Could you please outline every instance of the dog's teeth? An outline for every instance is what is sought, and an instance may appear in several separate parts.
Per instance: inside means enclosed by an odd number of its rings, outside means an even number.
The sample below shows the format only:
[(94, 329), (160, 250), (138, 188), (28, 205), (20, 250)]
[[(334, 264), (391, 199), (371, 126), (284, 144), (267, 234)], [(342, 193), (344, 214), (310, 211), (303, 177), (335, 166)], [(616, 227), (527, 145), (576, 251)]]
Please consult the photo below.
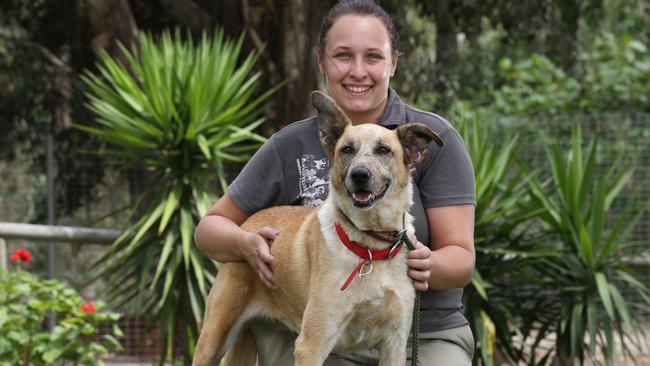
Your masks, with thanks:
[(366, 201), (370, 199), (372, 194), (369, 192), (358, 192), (353, 194), (355, 200), (360, 201)]

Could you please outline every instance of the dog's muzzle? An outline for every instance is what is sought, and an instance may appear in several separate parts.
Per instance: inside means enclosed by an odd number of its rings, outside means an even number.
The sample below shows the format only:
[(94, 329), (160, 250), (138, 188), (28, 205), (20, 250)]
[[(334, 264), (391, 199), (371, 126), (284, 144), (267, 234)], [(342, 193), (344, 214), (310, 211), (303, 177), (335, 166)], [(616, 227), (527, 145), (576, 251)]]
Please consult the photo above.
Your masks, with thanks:
[(383, 197), (387, 191), (389, 186), (389, 183), (380, 184), (378, 188), (373, 188), (373, 178), (372, 174), (368, 168), (361, 166), (352, 168), (349, 174), (350, 186), (348, 189), (348, 194), (351, 199), (355, 207), (364, 208), (370, 207), (375, 202)]

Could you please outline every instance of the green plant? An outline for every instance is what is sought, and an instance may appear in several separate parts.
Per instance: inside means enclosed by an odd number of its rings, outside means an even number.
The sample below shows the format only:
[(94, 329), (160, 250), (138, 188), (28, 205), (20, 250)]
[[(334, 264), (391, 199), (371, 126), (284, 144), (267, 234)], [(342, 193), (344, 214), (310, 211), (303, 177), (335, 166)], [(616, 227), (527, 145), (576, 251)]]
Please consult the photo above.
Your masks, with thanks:
[(540, 210), (526, 203), (530, 201), (526, 186), (533, 175), (517, 162), (522, 142), (512, 129), (503, 129), (492, 124), (478, 122), (491, 119), (488, 115), (464, 114), (457, 108), (456, 113), (457, 126), (467, 145), (475, 169), (476, 192), (475, 231), (476, 265), (472, 283), (464, 290), (464, 302), (467, 309), (466, 314), (476, 338), (477, 357), (475, 361), (484, 365), (494, 365), (495, 352), (497, 347), (512, 360), (520, 360), (525, 357), (513, 343), (513, 335), (519, 332), (516, 321), (521, 318), (519, 294), (523, 295), (526, 291), (521, 290), (531, 281), (530, 266), (548, 253), (535, 249), (525, 227)]
[(592, 111), (623, 110), (650, 111), (650, 100), (647, 91), (650, 87), (650, 52), (644, 43), (628, 35), (617, 37), (610, 33), (603, 33), (597, 37), (592, 47), (579, 55), (583, 71), (581, 81), (583, 88), (579, 103), (582, 108)]
[(639, 249), (627, 239), (646, 207), (641, 207), (633, 202), (625, 202), (621, 211), (612, 209), (613, 204), (632, 176), (632, 170), (621, 165), (620, 160), (606, 169), (602, 175), (597, 173), (597, 144), (594, 138), (583, 152), (581, 130), (577, 126), (572, 133), (570, 151), (565, 155), (560, 144), (556, 143), (546, 149), (551, 170), (551, 177), (543, 184), (535, 180), (530, 181), (530, 193), (533, 201), (544, 210), (538, 216), (555, 239), (543, 245), (556, 252), (552, 257), (544, 258), (535, 268), (541, 290), (532, 295), (538, 299), (549, 298), (554, 301), (544, 303), (548, 306), (538, 308), (538, 333), (532, 344), (531, 354), (534, 354), (540, 342), (552, 332), (556, 333), (555, 346), (548, 351), (541, 362), (551, 359), (562, 365), (573, 365), (576, 360), (583, 364), (586, 356), (594, 360), (599, 352), (605, 356), (607, 364), (612, 365), (616, 352), (615, 334), (619, 335), (623, 352), (629, 354), (630, 344), (638, 345), (642, 331), (628, 302), (622, 295), (622, 287), (638, 295), (644, 308), (650, 307), (650, 292), (646, 286), (634, 277), (633, 270), (625, 263), (626, 255), (637, 253)]
[(502, 86), (495, 91), (488, 92), (493, 96), (492, 108), (500, 114), (515, 114), (538, 113), (555, 114), (570, 111), (580, 91), (580, 84), (573, 78), (569, 76), (546, 57), (541, 55), (533, 55), (533, 56), (514, 63), (508, 58), (501, 59), (498, 64), (503, 79)]
[(88, 107), (95, 113), (100, 127), (77, 126), (111, 143), (115, 148), (111, 151), (124, 165), (145, 167), (154, 174), (156, 184), (135, 203), (135, 215), (108, 252), (97, 263), (105, 266), (99, 276), (111, 283), (109, 293), (123, 303), (136, 300), (142, 312), (161, 322), (163, 337), (161, 362), (172, 356), (178, 328), (186, 334), (187, 344), (180, 346), (187, 358), (192, 354), (198, 334), (197, 330), (204, 311), (204, 301), (216, 268), (215, 263), (205, 258), (192, 243), (192, 232), (198, 220), (217, 199), (213, 182), (216, 177), (222, 190), (226, 190), (224, 163), (247, 161), (249, 153), (266, 140), (252, 131), (263, 122), (264, 101), (276, 90), (272, 89), (255, 98), (260, 74), (252, 71), (259, 54), (253, 52), (239, 62), (243, 37), (236, 42), (225, 40), (222, 32), (218, 31), (211, 37), (204, 35), (198, 44), (182, 38), (178, 31), (174, 36), (164, 31), (158, 46), (151, 35), (140, 36), (138, 51), (134, 53), (122, 48), (126, 61), (126, 66), (104, 54), (99, 69), (101, 77), (86, 72), (84, 80), (90, 90)]
[[(116, 338), (123, 335), (117, 324), (113, 326), (112, 333), (98, 337), (100, 322), (115, 321), (120, 317), (117, 313), (99, 310), (104, 306), (102, 302), (93, 303), (84, 301), (77, 292), (57, 280), (42, 280), (31, 274), (20, 269), (14, 272), (7, 272), (0, 269), (0, 350), (0, 365), (5, 366), (21, 365), (26, 366), (77, 364), (90, 365), (101, 365), (105, 363), (98, 357), (122, 348)], [(50, 332), (45, 325), (49, 311), (56, 316), (56, 324)]]

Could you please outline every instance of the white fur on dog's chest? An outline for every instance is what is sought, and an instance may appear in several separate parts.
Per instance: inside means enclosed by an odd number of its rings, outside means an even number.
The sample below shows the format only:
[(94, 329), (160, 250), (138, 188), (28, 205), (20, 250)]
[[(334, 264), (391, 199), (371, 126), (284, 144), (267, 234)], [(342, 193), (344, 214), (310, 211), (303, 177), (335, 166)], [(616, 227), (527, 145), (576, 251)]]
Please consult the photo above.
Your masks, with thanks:
[(406, 258), (408, 249), (404, 246), (394, 258), (374, 262), (372, 272), (364, 276), (355, 275), (348, 287), (342, 291), (340, 289), (357, 265), (363, 260), (344, 246), (340, 241), (334, 229), (334, 215), (327, 203), (319, 210), (318, 214), (329, 263), (326, 267), (332, 271), (326, 277), (327, 284), (320, 285), (332, 292), (330, 297), (340, 297), (341, 301), (332, 301), (341, 304), (341, 308), (335, 311), (345, 312), (344, 320), (339, 329), (338, 340), (334, 350), (340, 352), (366, 349), (376, 346), (386, 339), (387, 335), (403, 334), (405, 327), (410, 328), (411, 312), (415, 291), (407, 274)]
[(372, 274), (363, 278), (355, 278), (349, 288), (341, 292), (340, 296), (349, 296), (354, 297), (353, 305), (347, 323), (342, 327), (340, 337), (334, 350), (338, 351), (345, 351), (367, 349), (377, 345), (386, 338), (386, 334), (395, 334), (401, 332), (406, 323), (410, 324), (410, 317), (414, 294), (414, 290), (407, 277), (401, 278), (389, 277), (387, 273), (372, 273), (376, 275), (372, 278)]

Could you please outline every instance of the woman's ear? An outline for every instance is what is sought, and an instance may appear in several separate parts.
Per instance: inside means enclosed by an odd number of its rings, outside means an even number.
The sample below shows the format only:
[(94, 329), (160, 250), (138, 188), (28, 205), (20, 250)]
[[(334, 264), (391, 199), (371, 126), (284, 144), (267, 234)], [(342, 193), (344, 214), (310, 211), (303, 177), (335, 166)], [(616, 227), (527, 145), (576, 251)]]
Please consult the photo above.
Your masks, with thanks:
[(393, 77), (396, 69), (399, 55), (399, 53), (395, 51), (396, 52), (392, 52), (392, 60), (391, 71), (391, 75), (389, 76)]

